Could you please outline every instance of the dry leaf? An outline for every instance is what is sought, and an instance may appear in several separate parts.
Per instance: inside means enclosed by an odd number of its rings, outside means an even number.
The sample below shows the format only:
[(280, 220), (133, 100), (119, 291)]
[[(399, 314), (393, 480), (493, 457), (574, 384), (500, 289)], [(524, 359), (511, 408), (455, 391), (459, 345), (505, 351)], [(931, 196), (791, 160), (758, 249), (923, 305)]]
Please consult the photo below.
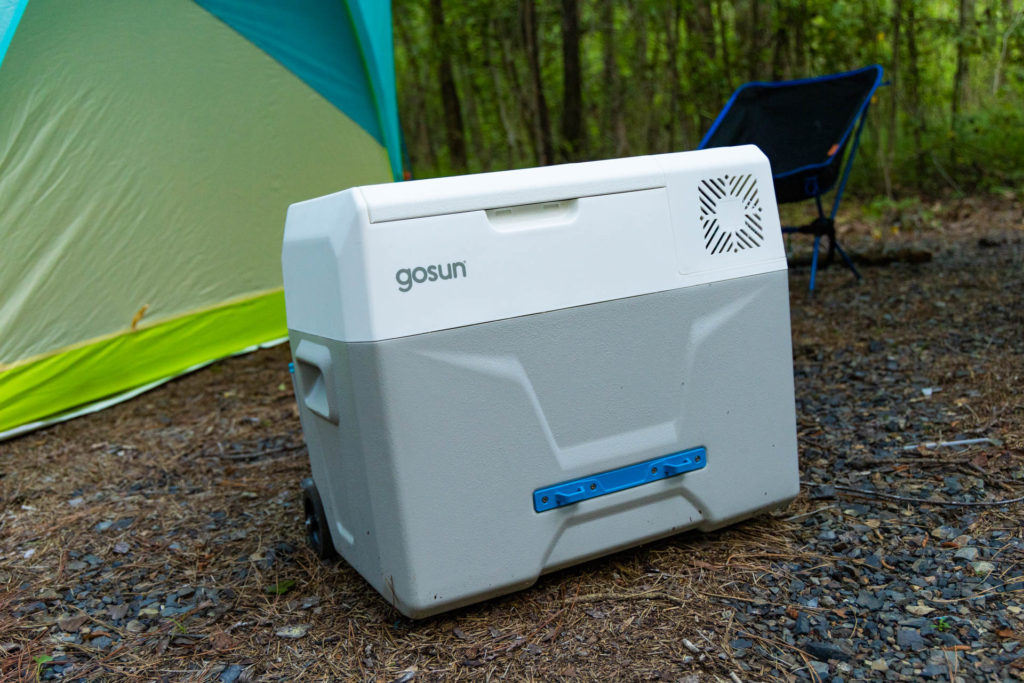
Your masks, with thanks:
[(279, 629), (274, 634), (280, 637), (296, 639), (304, 637), (311, 627), (309, 624), (298, 624), (300, 625), (289, 626)]
[(913, 605), (905, 607), (907, 611), (917, 616), (925, 616), (935, 611), (935, 608), (930, 607), (922, 605)]
[(88, 615), (78, 615), (80, 616), (68, 617), (58, 620), (58, 625), (64, 632), (77, 632), (88, 619)]
[(211, 635), (210, 642), (212, 647), (217, 650), (230, 650), (234, 645), (234, 641), (230, 635), (223, 631), (219, 631)]

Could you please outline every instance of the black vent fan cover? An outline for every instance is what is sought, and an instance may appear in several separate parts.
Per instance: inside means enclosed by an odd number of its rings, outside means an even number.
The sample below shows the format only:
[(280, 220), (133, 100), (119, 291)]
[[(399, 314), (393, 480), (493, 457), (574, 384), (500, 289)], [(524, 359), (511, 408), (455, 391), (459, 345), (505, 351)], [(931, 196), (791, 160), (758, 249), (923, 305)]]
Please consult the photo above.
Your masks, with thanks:
[(700, 209), (699, 219), (706, 250), (712, 254), (733, 253), (760, 247), (764, 241), (763, 215), (756, 181), (752, 174), (726, 175), (701, 180), (698, 186)]

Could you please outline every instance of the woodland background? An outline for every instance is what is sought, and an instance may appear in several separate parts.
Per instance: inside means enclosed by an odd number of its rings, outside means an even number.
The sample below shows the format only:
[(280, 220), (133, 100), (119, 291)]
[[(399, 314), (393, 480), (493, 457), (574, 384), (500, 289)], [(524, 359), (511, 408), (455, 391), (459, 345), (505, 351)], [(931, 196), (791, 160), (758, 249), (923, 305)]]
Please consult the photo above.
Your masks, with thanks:
[(878, 90), (850, 186), (863, 197), (975, 192), (1015, 188), (1024, 176), (1020, 161), (1024, 156), (1024, 3), (1019, 0), (735, 0), (393, 0), (397, 76), (408, 167), (416, 178), (693, 149), (736, 87), (747, 81), (811, 77), (879, 63), (890, 86)]

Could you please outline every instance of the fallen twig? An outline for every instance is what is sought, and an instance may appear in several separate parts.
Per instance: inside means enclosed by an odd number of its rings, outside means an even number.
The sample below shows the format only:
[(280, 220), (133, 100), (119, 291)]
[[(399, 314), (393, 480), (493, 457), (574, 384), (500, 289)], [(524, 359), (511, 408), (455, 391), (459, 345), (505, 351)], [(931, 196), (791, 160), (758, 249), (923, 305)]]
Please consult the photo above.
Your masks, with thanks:
[(580, 596), (576, 600), (577, 603), (597, 602), (604, 600), (652, 600), (661, 599), (682, 606), (688, 604), (686, 600), (680, 598), (661, 591), (654, 591), (634, 594), (613, 593), (609, 592), (605, 593), (596, 593)]
[(901, 450), (907, 451), (916, 450), (920, 448), (929, 449), (933, 449), (941, 447), (953, 447), (974, 445), (985, 443), (996, 446), (1000, 446), (1003, 444), (999, 440), (987, 437), (977, 438), (937, 442), (932, 441), (916, 444), (904, 445)]
[(288, 453), (305, 448), (305, 444), (294, 445), (271, 449), (241, 453), (204, 453), (203, 456), (208, 457), (216, 457), (228, 460), (249, 460)]
[(835, 507), (835, 504), (829, 504), (808, 512), (784, 518), (780, 521), (787, 522), (791, 522), (811, 516)]
[(838, 491), (844, 491), (864, 498), (878, 498), (903, 502), (954, 507), (992, 507), (1001, 506), (1024, 502), (1024, 496), (1011, 499), (1006, 499), (995, 501), (975, 501), (971, 502), (951, 501), (946, 501), (934, 499), (924, 499), (861, 489), (834, 484), (833, 488)]

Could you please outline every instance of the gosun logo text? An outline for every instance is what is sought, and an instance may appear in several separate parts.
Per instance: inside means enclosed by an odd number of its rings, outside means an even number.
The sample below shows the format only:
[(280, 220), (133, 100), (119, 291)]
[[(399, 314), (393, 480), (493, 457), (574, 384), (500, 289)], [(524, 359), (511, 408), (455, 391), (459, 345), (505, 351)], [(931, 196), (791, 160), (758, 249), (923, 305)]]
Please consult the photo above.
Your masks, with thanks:
[(462, 278), (467, 277), (466, 261), (459, 261), (442, 265), (442, 264), (399, 269), (396, 273), (395, 277), (401, 292), (407, 292), (411, 290), (414, 284), (419, 284), (441, 280), (459, 279), (461, 273)]

